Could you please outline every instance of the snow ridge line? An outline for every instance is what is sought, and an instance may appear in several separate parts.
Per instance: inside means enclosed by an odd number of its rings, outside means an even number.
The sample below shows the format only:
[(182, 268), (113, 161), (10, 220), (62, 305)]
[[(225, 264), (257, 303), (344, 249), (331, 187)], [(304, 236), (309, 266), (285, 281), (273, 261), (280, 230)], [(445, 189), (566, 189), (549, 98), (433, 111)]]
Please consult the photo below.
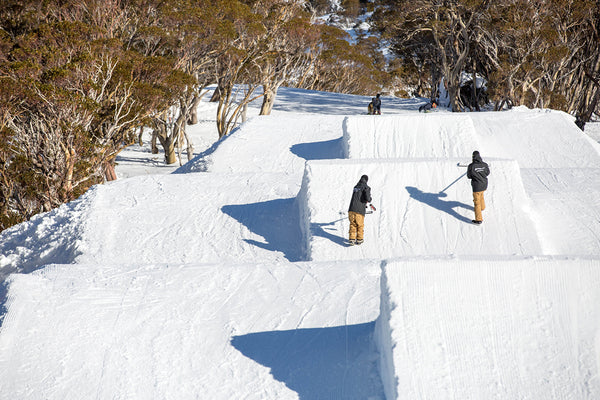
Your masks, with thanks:
[(6, 230), (0, 233), (0, 283), (4, 281), (10, 273), (29, 273), (41, 268), (47, 264), (71, 264), (81, 252), (80, 248), (82, 236), (85, 229), (85, 223), (86, 211), (97, 197), (99, 185), (96, 185), (89, 189), (86, 193), (76, 200), (62, 205), (54, 210), (36, 215), (28, 221)]

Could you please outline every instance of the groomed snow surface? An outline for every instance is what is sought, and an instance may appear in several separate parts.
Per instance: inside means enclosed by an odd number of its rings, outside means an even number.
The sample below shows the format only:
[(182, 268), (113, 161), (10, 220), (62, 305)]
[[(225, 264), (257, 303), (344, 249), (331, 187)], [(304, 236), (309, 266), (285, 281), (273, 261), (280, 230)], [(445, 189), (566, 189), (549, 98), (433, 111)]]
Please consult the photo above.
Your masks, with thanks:
[[(253, 117), (228, 137), (214, 144), (214, 104), (204, 102), (199, 109), (207, 119), (189, 129), (200, 152), (184, 166), (163, 166), (144, 146), (127, 149), (118, 160), (119, 181), (93, 187), (82, 198), (0, 233), (1, 324), (0, 329), (0, 399), (388, 399), (599, 399), (600, 391), (600, 128), (590, 123), (591, 135), (582, 134), (568, 115), (555, 111), (518, 108), (510, 111), (454, 114), (441, 110), (419, 115), (420, 100), (384, 99), (382, 116), (362, 115), (370, 98), (281, 88), (273, 116)], [(376, 212), (366, 216), (365, 244), (347, 246), (347, 209), (352, 188), (362, 174), (368, 174)], [(471, 188), (463, 166), (477, 149), (491, 168), (483, 225), (474, 225)]]

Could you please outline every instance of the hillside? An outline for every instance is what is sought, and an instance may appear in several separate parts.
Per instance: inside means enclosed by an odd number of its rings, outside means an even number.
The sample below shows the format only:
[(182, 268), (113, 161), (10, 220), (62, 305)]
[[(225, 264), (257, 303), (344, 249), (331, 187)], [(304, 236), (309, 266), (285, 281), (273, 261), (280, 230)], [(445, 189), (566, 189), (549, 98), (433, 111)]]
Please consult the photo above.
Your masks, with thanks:
[[(453, 114), (440, 110), (426, 114), (416, 112), (422, 101), (384, 98), (382, 116), (364, 116), (369, 98), (282, 88), (272, 116), (253, 117), (220, 143), (211, 144), (213, 104), (201, 103), (200, 110), (207, 120), (190, 129), (198, 148), (196, 158), (181, 167), (164, 165), (144, 147), (130, 148), (120, 156), (117, 172), (123, 179), (94, 187), (78, 200), (0, 233), (0, 276), (5, 282), (3, 321), (0, 330), (0, 399), (148, 398), (275, 399), (507, 399), (594, 399), (600, 397), (600, 316), (596, 306), (600, 300), (600, 146), (594, 123), (589, 137), (577, 129), (572, 118), (562, 112), (519, 108), (499, 113)], [(352, 187), (362, 174), (368, 174), (376, 212), (366, 217), (365, 244), (348, 248), (346, 211)], [(459, 163), (466, 163), (477, 148), (492, 169), (482, 226), (473, 225), (471, 188)]]

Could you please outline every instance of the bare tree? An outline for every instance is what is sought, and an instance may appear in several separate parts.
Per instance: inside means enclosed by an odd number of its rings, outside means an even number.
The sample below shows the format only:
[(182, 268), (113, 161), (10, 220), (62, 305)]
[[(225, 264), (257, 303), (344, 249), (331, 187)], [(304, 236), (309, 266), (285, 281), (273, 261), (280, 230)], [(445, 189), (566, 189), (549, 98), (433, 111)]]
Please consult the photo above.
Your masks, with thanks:
[(219, 95), (216, 120), (219, 138), (226, 136), (237, 124), (245, 105), (254, 100), (253, 93), (259, 85), (254, 69), (254, 61), (261, 57), (264, 51), (261, 41), (266, 35), (265, 28), (262, 24), (261, 16), (252, 12), (248, 6), (241, 6), (235, 9), (236, 12), (229, 15), (234, 29), (231, 41), (227, 43), (227, 49), (214, 59), (213, 66), (214, 75), (219, 84)]
[(256, 3), (254, 11), (261, 16), (264, 27), (265, 36), (259, 42), (262, 47), (262, 54), (253, 61), (253, 66), (258, 75), (258, 80), (263, 86), (263, 101), (259, 115), (269, 115), (274, 104), (278, 88), (286, 82), (292, 80), (294, 76), (300, 76), (304, 70), (308, 69), (311, 64), (311, 60), (308, 53), (309, 49), (314, 46), (319, 37), (319, 30), (312, 25), (308, 14), (304, 12), (303, 7), (304, 1), (271, 0)]
[(308, 55), (310, 63), (297, 83), (297, 87), (313, 90), (321, 90), (357, 94), (372, 93), (379, 90), (380, 86), (376, 72), (375, 64), (377, 60), (373, 58), (372, 49), (368, 46), (363, 46), (364, 43), (354, 44), (350, 43), (349, 35), (344, 31), (338, 28), (326, 25), (318, 25), (320, 32), (319, 40), (311, 46)]
[(473, 44), (482, 20), (486, 15), (493, 1), (487, 0), (431, 0), (389, 0), (385, 2), (388, 7), (384, 8), (374, 16), (380, 31), (386, 37), (391, 40), (396, 48), (420, 46), (428, 46), (432, 51), (433, 61), (438, 67), (446, 82), (451, 109), (458, 112), (463, 109), (458, 95), (461, 75), (469, 65), (473, 50)]
[(533, 107), (551, 107), (577, 114), (583, 122), (590, 119), (591, 112), (597, 105), (597, 84), (594, 75), (598, 73), (598, 21), (599, 9), (587, 1), (579, 0), (560, 1), (548, 0), (533, 2), (522, 0), (513, 0), (497, 3), (494, 7), (494, 20), (489, 26), (497, 41), (498, 62), (490, 75), (494, 92), (497, 98), (497, 110), (505, 102), (512, 102)]

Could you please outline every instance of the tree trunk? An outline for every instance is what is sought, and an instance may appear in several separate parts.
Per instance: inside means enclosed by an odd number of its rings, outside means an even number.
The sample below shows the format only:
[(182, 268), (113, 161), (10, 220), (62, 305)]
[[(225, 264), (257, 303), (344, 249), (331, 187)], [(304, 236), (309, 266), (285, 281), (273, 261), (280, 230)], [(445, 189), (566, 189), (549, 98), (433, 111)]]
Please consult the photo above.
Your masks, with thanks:
[(112, 181), (117, 180), (117, 177), (113, 162), (108, 160), (107, 160), (103, 162), (103, 167), (102, 165), (105, 180), (108, 181)]
[(451, 111), (454, 112), (458, 112), (462, 111), (458, 97), (458, 90), (456, 86), (454, 85), (450, 85), (449, 83), (448, 88), (448, 93)]
[(473, 83), (472, 92), (472, 101), (474, 102), (476, 111), (480, 111), (479, 101), (478, 97), (477, 86), (477, 64), (474, 59), (473, 62), (473, 75), (472, 79)]
[(210, 102), (219, 102), (223, 93), (224, 89), (224, 85), (222, 79), (219, 79), (217, 86), (210, 100)]
[(198, 121), (197, 108), (201, 98), (197, 96), (195, 96), (190, 107), (190, 110), (189, 115), (187, 121), (188, 125), (194, 125), (198, 123)]
[(165, 155), (165, 161), (167, 165), (174, 164), (177, 160), (175, 144), (175, 141), (172, 136), (168, 134), (167, 128), (161, 123), (156, 128), (153, 133), (153, 139), (158, 138), (164, 151)]
[(151, 153), (154, 154), (158, 154), (159, 152), (159, 150), (157, 144), (157, 140), (158, 134), (156, 130), (154, 130), (152, 134), (151, 145)]
[(247, 115), (248, 105), (246, 104), (243, 105), (241, 116), (242, 118), (242, 123), (246, 122), (247, 120)]
[(217, 113), (216, 120), (217, 128), (219, 139), (220, 139), (227, 134), (226, 123), (225, 109), (225, 105), (221, 102), (220, 102), (217, 109)]
[(65, 158), (66, 166), (65, 177), (63, 187), (65, 200), (69, 199), (73, 190), (73, 178), (75, 159), (76, 154), (74, 149), (72, 148), (67, 149), (63, 147), (65, 151)]
[(197, 109), (192, 109), (191, 111), (190, 109), (190, 114), (188, 118), (187, 123), (189, 125), (194, 125), (198, 123)]
[(445, 81), (447, 85), (446, 89), (447, 89), (449, 105), (452, 112), (459, 112), (463, 110), (460, 106), (459, 95), (459, 81), (457, 76), (454, 76), (453, 72), (451, 68), (447, 68), (444, 75), (445, 75), (446, 79)]
[(263, 85), (264, 92), (262, 106), (259, 115), (270, 115), (272, 110), (277, 92), (277, 88), (272, 87)]
[(164, 150), (165, 154), (165, 161), (167, 165), (174, 164), (177, 160), (175, 145), (174, 141), (169, 137), (165, 138), (159, 135), (159, 139)]
[(193, 158), (194, 154), (194, 149), (193, 144), (189, 136), (186, 128), (184, 124), (183, 129), (183, 136), (185, 137), (186, 145), (187, 143), (186, 150), (187, 160), (189, 161)]
[(230, 104), (232, 92), (233, 88), (231, 84), (226, 87), (224, 85), (221, 91), (221, 95), (217, 109), (217, 116), (216, 121), (219, 138), (220, 139), (229, 133), (227, 117), (228, 108)]

